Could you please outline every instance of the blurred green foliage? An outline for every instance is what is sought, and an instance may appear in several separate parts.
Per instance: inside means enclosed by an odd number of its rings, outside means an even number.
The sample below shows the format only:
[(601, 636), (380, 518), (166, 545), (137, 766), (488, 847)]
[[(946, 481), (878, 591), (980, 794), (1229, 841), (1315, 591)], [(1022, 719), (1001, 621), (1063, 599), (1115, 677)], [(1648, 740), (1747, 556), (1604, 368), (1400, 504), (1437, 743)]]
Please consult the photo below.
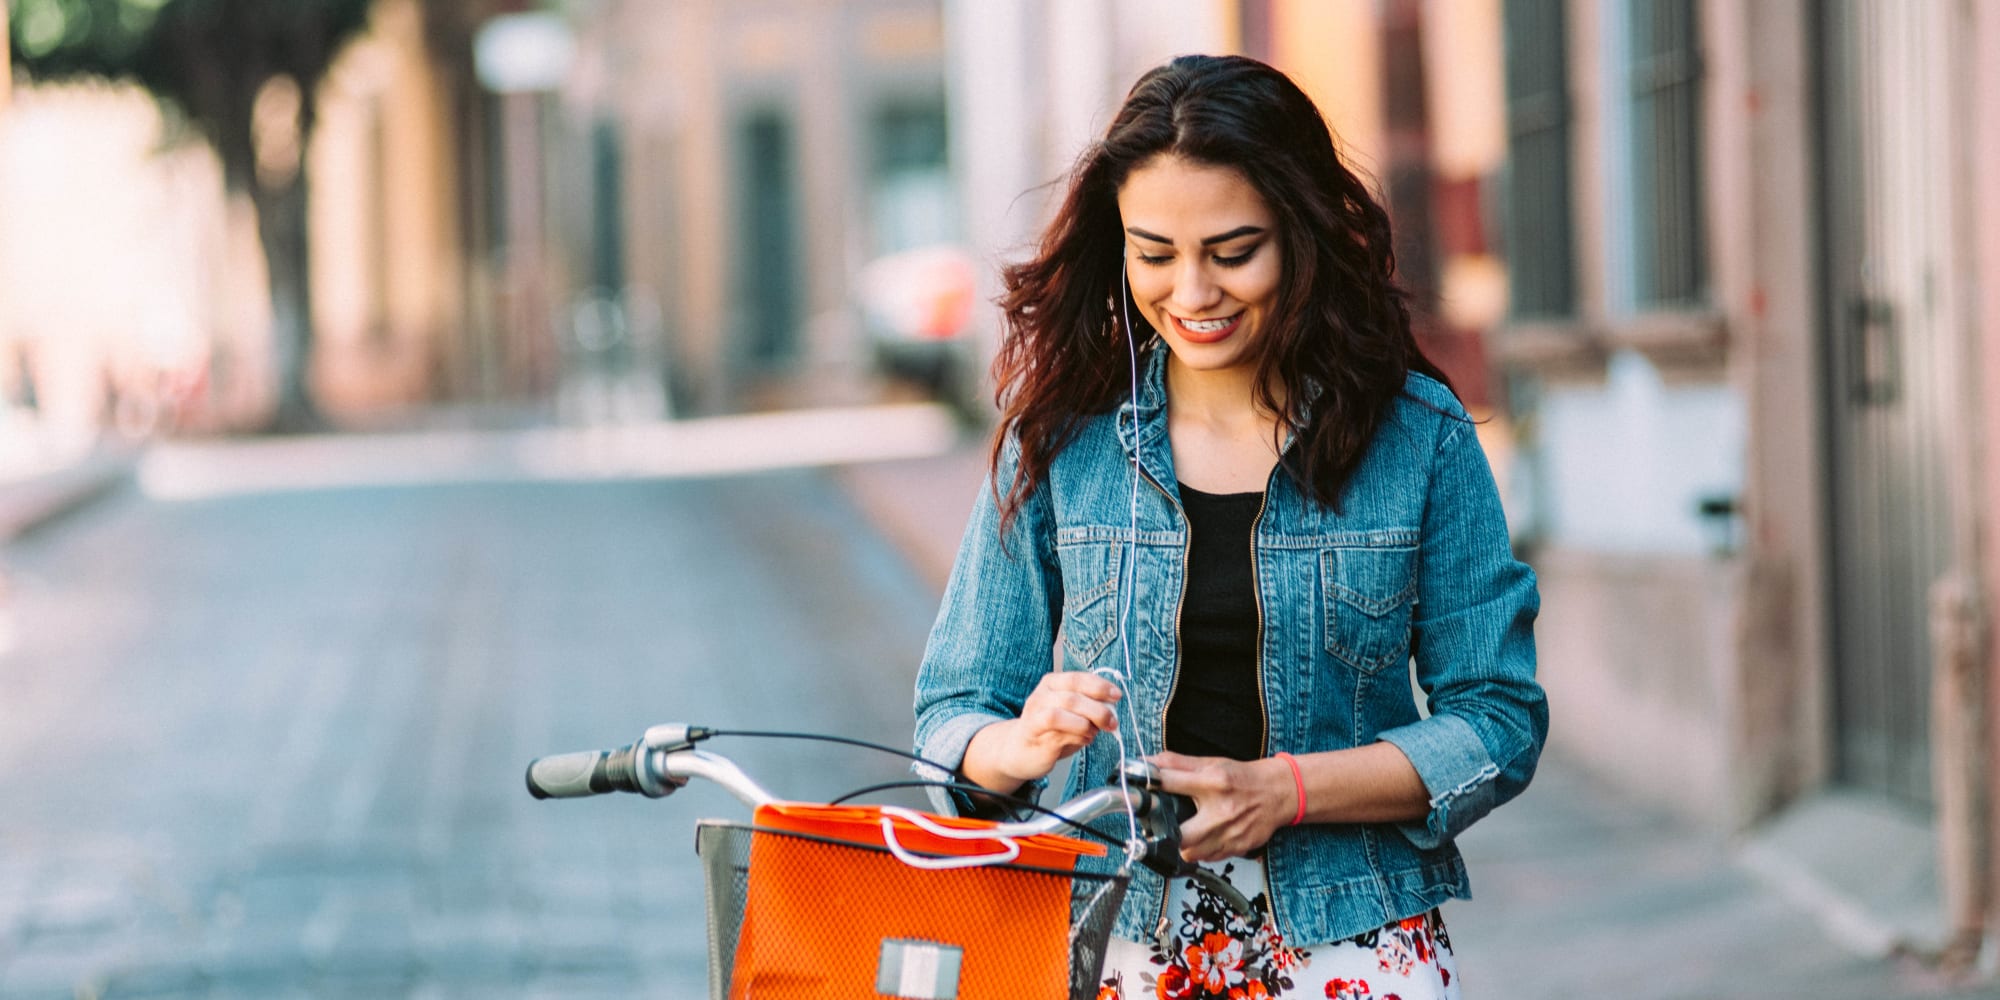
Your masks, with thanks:
[[(172, 102), (216, 143), (233, 187), (248, 188), (256, 182), (249, 153), (249, 112), (261, 87), (275, 76), (290, 75), (308, 97), (343, 43), (365, 26), (372, 0), (13, 0), (8, 39), (15, 65), (37, 81), (89, 77), (132, 80), (160, 98)], [(311, 128), (310, 107), (301, 126)]]
[(15, 5), (12, 39), (15, 57), (61, 75), (66, 72), (98, 72), (98, 61), (113, 67), (128, 64), (142, 47), (161, 10), (171, 0), (119, 0), (109, 3), (94, 3), (83, 0), (19, 0)]

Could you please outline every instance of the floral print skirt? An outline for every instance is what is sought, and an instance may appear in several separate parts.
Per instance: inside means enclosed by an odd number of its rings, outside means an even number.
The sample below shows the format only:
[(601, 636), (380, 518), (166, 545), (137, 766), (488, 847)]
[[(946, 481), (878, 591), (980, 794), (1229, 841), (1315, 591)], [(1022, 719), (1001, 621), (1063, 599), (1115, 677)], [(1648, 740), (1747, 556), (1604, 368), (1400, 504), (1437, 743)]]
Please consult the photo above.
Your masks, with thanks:
[(1455, 960), (1443, 921), (1437, 909), (1343, 940), (1300, 947), (1281, 938), (1269, 919), (1262, 863), (1241, 858), (1204, 866), (1220, 874), (1252, 901), (1260, 916), (1246, 919), (1189, 879), (1176, 880), (1169, 885), (1167, 941), (1139, 943), (1113, 939), (1109, 946), (1098, 1000), (1260, 1000), (1295, 997), (1334, 1000), (1459, 1000)]

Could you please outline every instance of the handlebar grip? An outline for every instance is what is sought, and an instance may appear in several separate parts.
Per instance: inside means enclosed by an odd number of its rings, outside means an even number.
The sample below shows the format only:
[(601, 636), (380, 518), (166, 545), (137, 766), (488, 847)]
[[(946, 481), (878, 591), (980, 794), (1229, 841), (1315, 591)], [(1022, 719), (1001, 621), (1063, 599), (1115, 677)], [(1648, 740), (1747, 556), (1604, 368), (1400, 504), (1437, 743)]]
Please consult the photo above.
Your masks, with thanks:
[(636, 773), (637, 757), (644, 749), (636, 744), (608, 751), (587, 751), (553, 755), (531, 761), (526, 773), (526, 784), (531, 795), (537, 799), (583, 797), (614, 792), (645, 792)]

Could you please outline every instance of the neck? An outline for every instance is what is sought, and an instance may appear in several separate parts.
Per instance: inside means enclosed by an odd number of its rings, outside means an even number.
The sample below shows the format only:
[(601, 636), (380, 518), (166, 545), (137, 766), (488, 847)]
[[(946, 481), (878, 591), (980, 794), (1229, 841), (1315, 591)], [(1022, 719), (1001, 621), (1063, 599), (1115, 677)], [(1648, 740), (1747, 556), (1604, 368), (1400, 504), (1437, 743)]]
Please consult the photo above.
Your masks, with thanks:
[(1169, 408), (1176, 417), (1218, 427), (1242, 426), (1248, 424), (1267, 426), (1276, 423), (1277, 414), (1265, 407), (1257, 397), (1255, 368), (1241, 368), (1216, 371), (1198, 371), (1186, 368), (1169, 355), (1165, 371)]

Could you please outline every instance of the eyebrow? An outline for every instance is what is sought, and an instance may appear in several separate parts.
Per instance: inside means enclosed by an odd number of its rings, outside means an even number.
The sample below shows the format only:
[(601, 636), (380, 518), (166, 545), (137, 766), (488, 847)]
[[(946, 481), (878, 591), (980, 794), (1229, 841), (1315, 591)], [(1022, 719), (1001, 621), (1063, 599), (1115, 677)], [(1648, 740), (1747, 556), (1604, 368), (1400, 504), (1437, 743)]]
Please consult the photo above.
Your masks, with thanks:
[[(1226, 242), (1246, 236), (1263, 234), (1266, 230), (1262, 227), (1251, 225), (1244, 225), (1221, 234), (1206, 237), (1202, 239), (1202, 245), (1208, 246)], [(1173, 241), (1169, 238), (1146, 231), (1137, 227), (1127, 227), (1126, 232), (1141, 239), (1168, 245), (1172, 245)]]

